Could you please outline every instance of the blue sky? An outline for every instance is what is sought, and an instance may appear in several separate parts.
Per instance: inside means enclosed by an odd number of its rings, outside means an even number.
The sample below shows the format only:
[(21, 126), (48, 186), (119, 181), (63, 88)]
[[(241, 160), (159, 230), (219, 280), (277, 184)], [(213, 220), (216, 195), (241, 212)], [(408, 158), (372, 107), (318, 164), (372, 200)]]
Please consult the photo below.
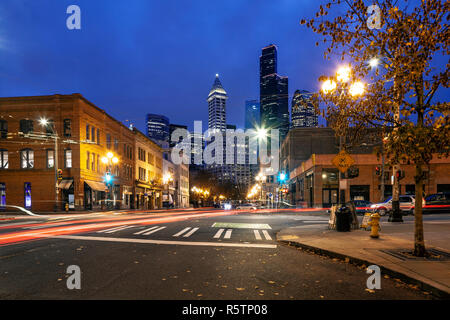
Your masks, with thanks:
[[(1, 0), (0, 5), (0, 97), (13, 96), (80, 93), (119, 120), (131, 120), (139, 129), (144, 130), (146, 112), (166, 115), (172, 123), (192, 126), (194, 120), (202, 120), (207, 127), (207, 97), (217, 72), (229, 96), (227, 108), (227, 122), (243, 127), (245, 99), (259, 99), (259, 57), (262, 47), (272, 43), (278, 45), (278, 72), (289, 77), (289, 93), (291, 98), (296, 89), (318, 90), (318, 76), (332, 72), (339, 61), (331, 62), (323, 60), (323, 48), (314, 45), (321, 38), (299, 24), (300, 19), (313, 16), (319, 5), (319, 1), (301, 0), (157, 0)], [(82, 29), (71, 31), (66, 28), (66, 8), (73, 3), (81, 7)]]

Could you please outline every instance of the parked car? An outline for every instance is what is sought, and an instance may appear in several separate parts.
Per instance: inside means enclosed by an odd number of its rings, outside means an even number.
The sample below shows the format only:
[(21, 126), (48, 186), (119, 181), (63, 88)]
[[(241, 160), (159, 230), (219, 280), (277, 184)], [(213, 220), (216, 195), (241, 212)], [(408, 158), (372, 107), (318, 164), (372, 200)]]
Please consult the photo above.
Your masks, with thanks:
[(258, 207), (254, 204), (248, 203), (244, 204), (241, 204), (236, 207), (236, 209), (240, 210), (244, 209), (249, 210), (256, 210), (257, 208)]
[(450, 213), (450, 193), (436, 193), (438, 194), (433, 194), (426, 197), (425, 200), (425, 204), (423, 208), (423, 213), (425, 214), (438, 213)]
[[(412, 195), (401, 195), (400, 197), (399, 195), (399, 200), (400, 210), (405, 214), (414, 214), (415, 201), (415, 197)], [(376, 212), (377, 212), (382, 216), (386, 215), (392, 211), (392, 197), (388, 197), (385, 202), (373, 204), (370, 207), (371, 211)], [(425, 203), (425, 201), (423, 201), (423, 206)]]
[(370, 211), (372, 203), (368, 201), (364, 200), (353, 200), (356, 210), (356, 214), (360, 214), (364, 215), (365, 213)]

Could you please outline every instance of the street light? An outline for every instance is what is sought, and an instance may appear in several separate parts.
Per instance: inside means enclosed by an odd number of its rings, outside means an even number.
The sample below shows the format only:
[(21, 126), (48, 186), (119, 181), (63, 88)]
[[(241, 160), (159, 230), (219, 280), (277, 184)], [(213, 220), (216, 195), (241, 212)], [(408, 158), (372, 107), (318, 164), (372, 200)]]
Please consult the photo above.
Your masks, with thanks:
[(342, 66), (337, 70), (336, 77), (339, 82), (347, 82), (350, 80), (351, 74), (351, 67), (349, 66)]
[[(58, 138), (55, 126), (50, 126), (53, 135), (55, 146), (54, 160), (55, 178), (55, 201), (54, 210), (57, 211), (58, 209), (58, 145), (57, 140)], [(50, 123), (46, 118), (40, 118), (39, 121), (40, 125), (44, 127), (49, 127)]]
[(112, 164), (116, 164), (120, 161), (117, 157), (116, 158), (112, 152), (107, 152), (106, 157), (102, 157), (101, 159), (102, 163), (106, 165), (107, 169), (105, 175), (105, 181), (108, 187), (108, 207), (110, 207), (110, 203), (112, 194), (112, 184), (113, 180), (112, 169)]
[(365, 87), (364, 83), (360, 81), (356, 81), (350, 86), (349, 91), (350, 95), (351, 95), (354, 97), (363, 95), (365, 91)]

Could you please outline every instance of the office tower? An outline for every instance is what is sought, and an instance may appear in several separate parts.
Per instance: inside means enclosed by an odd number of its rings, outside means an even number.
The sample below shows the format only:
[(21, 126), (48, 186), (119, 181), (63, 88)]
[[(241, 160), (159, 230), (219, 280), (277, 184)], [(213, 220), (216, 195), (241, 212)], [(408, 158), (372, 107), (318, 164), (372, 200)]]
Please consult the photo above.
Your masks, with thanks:
[(226, 101), (228, 98), (227, 94), (222, 85), (219, 79), (219, 75), (217, 73), (216, 77), (207, 99), (208, 103), (208, 111), (209, 115), (208, 122), (208, 128), (222, 131), (226, 131)]
[[(178, 140), (178, 141), (173, 142), (172, 139), (172, 135), (175, 130), (179, 129), (184, 130), (187, 132), (188, 127), (183, 125), (171, 124), (169, 126), (169, 145), (171, 148), (178, 144), (178, 143), (182, 142), (183, 139), (180, 137)], [(186, 141), (186, 143), (191, 143), (188, 141)]]
[(245, 129), (255, 129), (260, 127), (260, 104), (258, 100), (247, 100), (245, 103)]
[(260, 115), (261, 127), (268, 129), (279, 129), (280, 133), (280, 144), (281, 144), (289, 129), (289, 116), (288, 93), (288, 77), (278, 75), (277, 70), (277, 47), (274, 45), (270, 45), (262, 49), (262, 54), (260, 57)]
[(169, 146), (169, 119), (163, 115), (151, 114), (147, 114), (146, 120), (147, 126), (147, 136), (151, 139), (161, 147), (165, 148)]
[(292, 128), (307, 127), (318, 127), (318, 116), (315, 110), (315, 105), (317, 105), (317, 101), (314, 101), (311, 93), (305, 90), (296, 90), (292, 99), (291, 110), (291, 115), (292, 117), (291, 122)]

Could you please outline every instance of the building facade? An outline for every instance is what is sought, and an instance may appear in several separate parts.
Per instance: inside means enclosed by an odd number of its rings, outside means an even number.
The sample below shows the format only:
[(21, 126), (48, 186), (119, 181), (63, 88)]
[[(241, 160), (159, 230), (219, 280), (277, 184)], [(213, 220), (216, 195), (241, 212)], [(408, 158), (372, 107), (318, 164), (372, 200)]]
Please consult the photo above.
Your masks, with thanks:
[(291, 128), (306, 127), (318, 127), (318, 116), (315, 110), (315, 106), (318, 102), (313, 101), (312, 95), (310, 92), (303, 90), (296, 90), (292, 99), (291, 110)]
[[(92, 210), (105, 208), (111, 205), (115, 208), (130, 207), (129, 197), (133, 189), (133, 172), (134, 166), (133, 155), (134, 135), (128, 128), (79, 94), (43, 96), (0, 98), (0, 118), (3, 124), (1, 147), (2, 169), (0, 169), (0, 187), (4, 204), (20, 206), (36, 211), (64, 210), (67, 204), (70, 210)], [(115, 163), (108, 162), (108, 154), (119, 160)], [(108, 173), (111, 179), (107, 182), (105, 178)]]
[(144, 134), (135, 128), (133, 128), (134, 138), (134, 157), (135, 161), (134, 176), (134, 183), (132, 203), (132, 208), (139, 209), (157, 209), (162, 208), (162, 195), (163, 187), (162, 183), (163, 165), (163, 157), (162, 148)]
[(207, 98), (208, 106), (208, 128), (213, 130), (226, 131), (226, 101), (228, 98), (228, 96), (220, 81), (218, 74), (216, 74), (216, 78), (210, 91)]

